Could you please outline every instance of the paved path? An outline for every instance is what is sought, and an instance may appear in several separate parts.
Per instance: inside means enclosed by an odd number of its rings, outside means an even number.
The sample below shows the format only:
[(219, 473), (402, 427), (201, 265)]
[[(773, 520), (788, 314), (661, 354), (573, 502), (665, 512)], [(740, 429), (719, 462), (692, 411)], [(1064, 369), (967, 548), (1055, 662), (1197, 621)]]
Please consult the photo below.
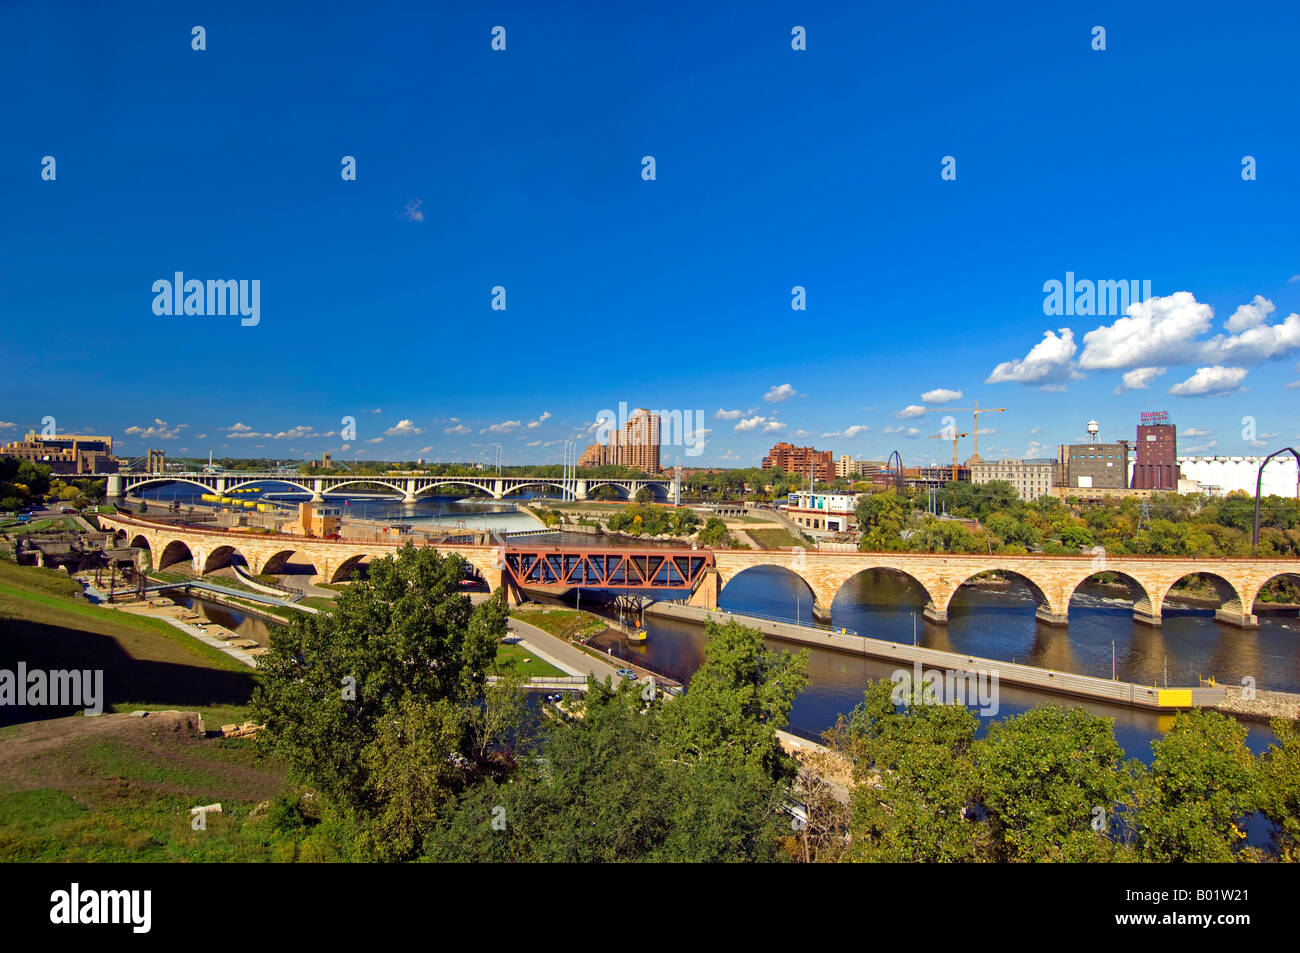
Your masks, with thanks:
[(572, 674), (585, 675), (592, 674), (602, 683), (607, 677), (616, 685), (619, 680), (615, 665), (608, 664), (571, 645), (567, 642), (523, 621), (511, 617), (508, 621), (509, 632), (520, 637), (528, 648), (550, 663)]

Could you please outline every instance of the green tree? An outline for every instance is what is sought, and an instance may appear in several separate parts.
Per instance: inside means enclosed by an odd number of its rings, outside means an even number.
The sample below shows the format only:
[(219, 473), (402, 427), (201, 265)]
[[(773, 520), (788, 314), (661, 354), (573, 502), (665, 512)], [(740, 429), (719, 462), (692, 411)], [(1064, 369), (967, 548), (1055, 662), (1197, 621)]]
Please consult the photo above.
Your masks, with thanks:
[[(362, 848), (389, 858), (418, 852), (419, 838), (441, 806), (469, 778), (476, 749), (469, 708), (483, 699), (485, 678), (505, 629), (506, 611), (500, 596), (473, 607), (459, 589), (465, 565), (461, 556), (441, 557), (435, 549), (405, 546), (394, 557), (372, 562), (368, 580), (355, 583), (339, 594), (333, 612), (295, 618), (292, 625), (272, 631), (269, 649), (259, 662), (260, 683), (253, 700), (256, 717), (267, 725), (266, 739), (309, 785), (363, 831)], [(441, 759), (426, 788), (416, 775), (432, 771), (428, 758)], [(423, 802), (400, 805), (396, 801), (422, 792)]]
[(1108, 835), (1117, 804), (1127, 807), (1133, 772), (1141, 770), (1138, 762), (1125, 763), (1123, 751), (1115, 740), (1112, 720), (1095, 716), (1082, 709), (1046, 706), (991, 724), (987, 735), (975, 744), (974, 759), (980, 775), (979, 797), (990, 831), (994, 859), (1001, 861), (1095, 861), (1111, 859), (1117, 849)]
[(1152, 743), (1154, 759), (1146, 782), (1139, 787), (1137, 807), (1134, 817), (1137, 847), (1143, 858), (1160, 862), (1220, 862), (1234, 860), (1243, 843), (1246, 817), (1261, 804), (1254, 757), (1245, 744), (1246, 728), (1228, 716), (1212, 711), (1195, 710), (1179, 713), (1167, 734)]
[(1286, 862), (1300, 862), (1300, 722), (1276, 719), (1270, 725), (1278, 738), (1259, 761), (1260, 809), (1275, 827), (1273, 836), (1274, 844), (1279, 859)]

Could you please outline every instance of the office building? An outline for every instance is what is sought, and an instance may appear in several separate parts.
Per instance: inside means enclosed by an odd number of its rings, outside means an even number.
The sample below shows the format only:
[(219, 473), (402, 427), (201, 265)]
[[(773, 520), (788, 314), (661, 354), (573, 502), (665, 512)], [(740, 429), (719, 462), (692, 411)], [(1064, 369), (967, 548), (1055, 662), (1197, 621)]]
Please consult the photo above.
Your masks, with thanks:
[(856, 460), (848, 455), (841, 455), (835, 462), (835, 478), (866, 478), (885, 468), (885, 461)]
[(37, 436), (33, 430), (27, 434), (25, 440), (10, 443), (0, 448), (0, 456), (11, 457), (47, 466), (53, 474), (64, 475), (118, 473), (119, 462), (113, 455), (113, 438), (109, 436), (65, 435)]
[(1005, 459), (996, 461), (982, 461), (973, 463), (970, 469), (972, 483), (985, 484), (995, 481), (1004, 481), (1013, 485), (1020, 499), (1028, 502), (1051, 493), (1057, 463), (1051, 459)]
[(810, 493), (805, 491), (790, 493), (784, 508), (788, 517), (801, 527), (816, 531), (839, 532), (849, 532), (856, 529), (856, 507), (858, 496), (853, 494)]

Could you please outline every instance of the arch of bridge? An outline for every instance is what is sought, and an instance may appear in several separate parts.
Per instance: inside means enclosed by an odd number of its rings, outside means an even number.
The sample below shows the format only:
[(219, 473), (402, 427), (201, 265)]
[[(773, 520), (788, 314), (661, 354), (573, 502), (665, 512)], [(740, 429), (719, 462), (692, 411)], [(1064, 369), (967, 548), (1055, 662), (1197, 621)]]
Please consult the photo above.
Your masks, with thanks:
[(1254, 595), (1271, 578), (1283, 572), (1300, 573), (1300, 560), (1208, 560), (1138, 557), (1111, 557), (1102, 561), (1092, 557), (992, 555), (988, 557), (963, 555), (890, 553), (826, 553), (814, 551), (753, 551), (716, 550), (715, 563), (723, 586), (743, 570), (764, 564), (786, 568), (803, 578), (821, 605), (828, 610), (837, 592), (849, 579), (863, 571), (880, 568), (904, 572), (924, 588), (933, 606), (946, 611), (958, 587), (980, 573), (995, 570), (1019, 575), (1036, 587), (1050, 612), (1067, 615), (1071, 596), (1082, 582), (1097, 572), (1112, 571), (1134, 580), (1141, 594), (1137, 607), (1158, 615), (1172, 584), (1190, 573), (1205, 573), (1222, 579), (1234, 592), (1236, 601), (1250, 610), (1242, 594)]

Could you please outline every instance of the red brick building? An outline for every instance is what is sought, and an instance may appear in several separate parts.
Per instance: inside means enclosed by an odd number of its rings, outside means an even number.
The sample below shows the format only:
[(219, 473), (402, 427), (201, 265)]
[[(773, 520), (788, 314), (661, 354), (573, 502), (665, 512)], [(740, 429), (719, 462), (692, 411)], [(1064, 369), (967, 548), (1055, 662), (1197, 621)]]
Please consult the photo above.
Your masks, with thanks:
[(1142, 412), (1137, 432), (1135, 459), (1130, 487), (1134, 489), (1166, 490), (1172, 491), (1177, 489), (1180, 473), (1176, 458), (1177, 454), (1175, 425), (1168, 423), (1166, 412)]
[(781, 442), (773, 446), (768, 456), (762, 460), (762, 469), (780, 469), (790, 474), (802, 476), (806, 479), (811, 472), (814, 482), (832, 482), (835, 478), (835, 467), (832, 451), (820, 451), (810, 447), (796, 447), (789, 443)]

